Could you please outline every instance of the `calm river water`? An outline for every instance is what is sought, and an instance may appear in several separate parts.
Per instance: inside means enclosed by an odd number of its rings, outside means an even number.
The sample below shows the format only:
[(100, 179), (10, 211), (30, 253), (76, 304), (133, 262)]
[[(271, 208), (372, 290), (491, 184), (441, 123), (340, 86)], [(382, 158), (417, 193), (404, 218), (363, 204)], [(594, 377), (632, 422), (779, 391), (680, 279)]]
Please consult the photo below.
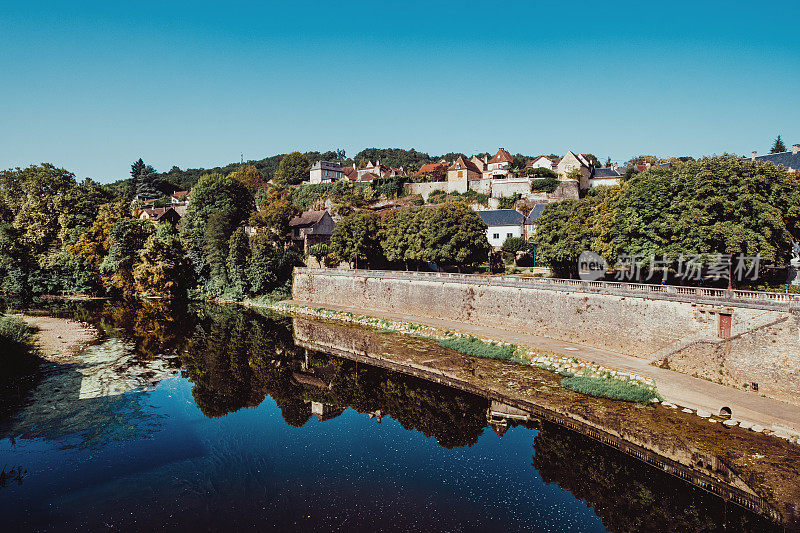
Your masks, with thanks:
[(72, 362), (46, 367), (36, 379), (0, 397), (0, 469), (0, 529), (7, 531), (141, 530), (426, 531), (767, 531), (773, 524), (591, 439), (551, 423), (512, 425), (501, 436), (486, 424), (487, 400), (467, 393), (295, 346), (289, 319), (232, 306), (204, 306), (182, 309), (147, 304), (63, 303), (46, 309), (51, 314), (84, 320), (101, 328), (103, 338)]

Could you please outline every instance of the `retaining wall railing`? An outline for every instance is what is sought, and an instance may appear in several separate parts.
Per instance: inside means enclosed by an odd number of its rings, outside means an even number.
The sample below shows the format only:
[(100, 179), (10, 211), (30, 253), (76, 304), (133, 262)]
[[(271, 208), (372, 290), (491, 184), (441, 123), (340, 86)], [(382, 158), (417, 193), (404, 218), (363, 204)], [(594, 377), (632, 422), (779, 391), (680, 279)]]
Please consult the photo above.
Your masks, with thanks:
[(678, 301), (707, 305), (743, 307), (783, 311), (800, 311), (800, 295), (796, 294), (667, 285), (657, 285), (633, 283), (600, 281), (589, 281), (553, 278), (542, 278), (508, 275), (462, 274), (456, 273), (376, 270), (362, 269), (318, 269), (297, 267), (295, 273), (340, 276), (426, 281), (436, 281), (484, 286), (499, 286), (532, 289), (600, 294)]

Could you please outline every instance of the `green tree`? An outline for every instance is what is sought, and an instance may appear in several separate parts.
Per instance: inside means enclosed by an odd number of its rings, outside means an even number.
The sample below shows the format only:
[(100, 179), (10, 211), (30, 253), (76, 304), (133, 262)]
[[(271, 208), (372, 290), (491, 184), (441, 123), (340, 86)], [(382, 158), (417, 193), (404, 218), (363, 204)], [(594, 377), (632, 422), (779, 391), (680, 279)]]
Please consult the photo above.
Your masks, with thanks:
[(408, 209), (387, 215), (385, 237), (382, 242), (383, 250), (387, 260), (394, 262), (402, 262), (408, 271), (409, 263), (418, 265), (423, 258), (424, 246), (424, 239), (423, 230), (425, 217), (430, 211), (426, 209)]
[(160, 224), (154, 233), (149, 236), (139, 254), (139, 261), (133, 269), (136, 290), (140, 293), (158, 296), (178, 298), (185, 296), (188, 279), (187, 273), (188, 269), (184, 258), (185, 254), (182, 243), (173, 226), (169, 224)]
[(308, 159), (303, 153), (295, 151), (286, 155), (281, 161), (273, 179), (273, 183), (279, 187), (285, 187), (289, 185), (296, 185), (308, 179), (311, 164)]
[(382, 253), (380, 242), (381, 223), (378, 215), (370, 211), (357, 211), (339, 221), (333, 231), (331, 238), (331, 247), (336, 256), (357, 268), (360, 260), (369, 264), (374, 264), (381, 259)]
[(302, 264), (297, 251), (277, 241), (265, 232), (259, 232), (250, 238), (250, 258), (248, 264), (247, 272), (251, 293), (255, 295), (265, 295), (287, 284), (291, 277), (293, 268)]
[(582, 200), (576, 200), (570, 199), (548, 205), (538, 219), (536, 226), (538, 250), (543, 263), (549, 264), (556, 277), (576, 277), (578, 270), (577, 259), (582, 252), (591, 248), (594, 236), (591, 218), (594, 214), (593, 208), (598, 201), (597, 197), (588, 197)]
[(228, 245), (228, 254), (226, 262), (230, 296), (235, 299), (241, 299), (248, 295), (250, 289), (247, 268), (250, 257), (250, 246), (248, 237), (243, 229), (237, 229), (231, 236)]
[(462, 202), (449, 202), (432, 209), (425, 219), (422, 229), (424, 238), (424, 250), (423, 255), (426, 260), (434, 262), (441, 266), (456, 266), (460, 272), (463, 266), (472, 265), (486, 261), (490, 248), (486, 235), (486, 226), (478, 214)]
[(106, 281), (106, 289), (113, 289), (126, 296), (136, 294), (136, 285), (134, 277), (134, 270), (140, 259), (140, 253), (150, 235), (154, 234), (155, 228), (153, 223), (149, 221), (130, 219), (121, 219), (114, 224), (111, 230), (109, 239), (110, 243), (109, 253), (100, 265), (100, 271)]
[(324, 243), (317, 243), (319, 244), (312, 245), (309, 249), (309, 255), (314, 257), (320, 266), (323, 264), (322, 261), (330, 252), (329, 246)]
[(782, 140), (780, 135), (778, 135), (774, 142), (774, 143), (770, 151), (771, 154), (785, 152), (787, 151), (785, 144)]
[(524, 238), (520, 237), (507, 237), (502, 246), (503, 252), (510, 254), (513, 258), (516, 266), (517, 260), (517, 256), (518, 252), (525, 251), (528, 247), (528, 243)]

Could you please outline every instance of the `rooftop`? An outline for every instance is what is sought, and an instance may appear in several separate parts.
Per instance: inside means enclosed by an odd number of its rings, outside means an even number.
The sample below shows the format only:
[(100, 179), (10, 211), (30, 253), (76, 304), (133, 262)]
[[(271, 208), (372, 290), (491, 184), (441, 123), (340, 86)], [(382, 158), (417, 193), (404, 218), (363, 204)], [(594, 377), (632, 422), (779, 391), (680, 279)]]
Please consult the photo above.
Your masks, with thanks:
[(524, 215), (514, 209), (500, 209), (498, 210), (488, 210), (478, 211), (479, 215), (487, 226), (521, 226), (525, 219)]
[(289, 226), (295, 228), (299, 228), (311, 226), (319, 222), (325, 215), (328, 211), (322, 210), (316, 211), (305, 211), (299, 216), (292, 218), (289, 223)]
[(533, 225), (537, 219), (541, 216), (547, 204), (536, 204), (531, 211), (527, 217), (525, 221), (527, 225)]

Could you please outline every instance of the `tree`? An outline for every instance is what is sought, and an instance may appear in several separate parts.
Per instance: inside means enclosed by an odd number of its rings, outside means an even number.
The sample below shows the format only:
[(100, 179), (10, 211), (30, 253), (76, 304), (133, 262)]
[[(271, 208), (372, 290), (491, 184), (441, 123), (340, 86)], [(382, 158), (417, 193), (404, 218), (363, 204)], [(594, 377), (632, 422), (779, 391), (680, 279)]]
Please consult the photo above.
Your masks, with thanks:
[(231, 177), (239, 182), (247, 188), (252, 193), (260, 189), (266, 188), (267, 184), (262, 175), (254, 165), (247, 165), (230, 174)]
[(128, 217), (128, 208), (124, 201), (109, 203), (100, 206), (97, 216), (88, 230), (82, 233), (78, 238), (75, 243), (67, 248), (70, 253), (83, 259), (97, 278), (104, 284), (109, 281), (107, 275), (101, 275), (100, 266), (107, 255), (111, 246), (111, 229), (118, 220)]
[(278, 187), (285, 187), (291, 185), (297, 185), (308, 178), (311, 164), (306, 156), (299, 152), (295, 151), (286, 155), (281, 161), (273, 179), (273, 183)]
[(536, 226), (538, 250), (544, 263), (549, 264), (557, 277), (576, 277), (578, 269), (577, 260), (582, 252), (591, 248), (593, 237), (592, 226), (588, 221), (593, 214), (593, 207), (597, 201), (597, 197), (588, 197), (581, 200), (570, 199), (547, 205), (542, 214), (537, 220)]
[(247, 271), (247, 267), (250, 257), (250, 246), (248, 237), (243, 229), (237, 229), (231, 236), (228, 245), (228, 255), (226, 263), (227, 269), (227, 274), (231, 296), (235, 299), (242, 299), (249, 293), (250, 287)]
[(136, 186), (136, 195), (140, 197), (149, 198), (160, 198), (163, 194), (160, 188), (161, 184), (161, 180), (158, 175), (151, 167), (147, 167), (135, 180)]
[(424, 209), (410, 209), (391, 213), (387, 215), (385, 237), (382, 243), (383, 250), (387, 260), (394, 262), (402, 262), (407, 271), (411, 262), (417, 265), (423, 258), (424, 242), (423, 227), (425, 218), (431, 210)]
[(165, 223), (158, 226), (155, 232), (148, 237), (139, 255), (140, 262), (134, 267), (133, 273), (136, 291), (144, 294), (169, 297), (185, 297), (188, 278), (187, 274), (188, 269), (184, 259), (185, 254), (182, 243), (173, 227)]
[(251, 293), (255, 295), (265, 295), (285, 285), (291, 278), (293, 268), (302, 264), (298, 252), (292, 248), (288, 247), (277, 241), (265, 232), (259, 232), (250, 238), (250, 257), (247, 268), (247, 272)]
[(323, 260), (330, 252), (329, 246), (324, 243), (317, 243), (319, 244), (312, 245), (309, 249), (309, 255), (313, 256), (316, 260), (319, 265), (322, 266)]
[[(182, 221), (182, 231), (193, 245), (198, 241), (202, 241), (205, 230), (206, 223), (214, 212), (224, 212), (226, 217), (230, 222), (229, 231), (241, 221), (246, 219), (248, 215), (252, 210), (253, 198), (244, 185), (231, 177), (220, 174), (203, 174), (193, 189), (188, 204), (186, 214)], [(229, 232), (225, 238), (229, 238)]]
[(441, 266), (456, 266), (460, 272), (463, 266), (473, 265), (485, 261), (490, 248), (486, 234), (487, 227), (478, 214), (462, 202), (449, 202), (432, 209), (426, 217), (422, 228), (424, 247), (423, 255), (426, 260), (434, 262)]
[(373, 264), (382, 257), (379, 234), (381, 230), (380, 218), (372, 211), (357, 211), (341, 219), (334, 229), (331, 238), (331, 248), (338, 257), (357, 268), (360, 260)]
[(131, 177), (135, 180), (139, 177), (139, 175), (143, 173), (148, 166), (144, 162), (142, 158), (140, 158), (132, 164), (130, 173)]
[(786, 147), (782, 140), (780, 135), (778, 135), (774, 142), (773, 146), (770, 151), (771, 154), (785, 152), (787, 151)]
[(136, 284), (134, 278), (134, 270), (140, 259), (139, 253), (149, 237), (155, 230), (154, 224), (149, 221), (130, 219), (123, 219), (117, 221), (113, 226), (110, 233), (110, 246), (108, 254), (100, 266), (100, 272), (105, 276), (107, 289), (114, 289), (127, 296), (134, 294), (136, 290)]
[(95, 219), (101, 206), (112, 200), (112, 195), (99, 184), (88, 178), (56, 198), (56, 208), (60, 213), (58, 219), (60, 236), (62, 243), (74, 242), (74, 238), (69, 237), (75, 234), (74, 230), (82, 230), (91, 226)]
[(510, 254), (514, 259), (515, 266), (517, 262), (517, 255), (519, 252), (527, 250), (528, 246), (527, 242), (524, 238), (520, 237), (507, 237), (502, 246), (503, 252)]

